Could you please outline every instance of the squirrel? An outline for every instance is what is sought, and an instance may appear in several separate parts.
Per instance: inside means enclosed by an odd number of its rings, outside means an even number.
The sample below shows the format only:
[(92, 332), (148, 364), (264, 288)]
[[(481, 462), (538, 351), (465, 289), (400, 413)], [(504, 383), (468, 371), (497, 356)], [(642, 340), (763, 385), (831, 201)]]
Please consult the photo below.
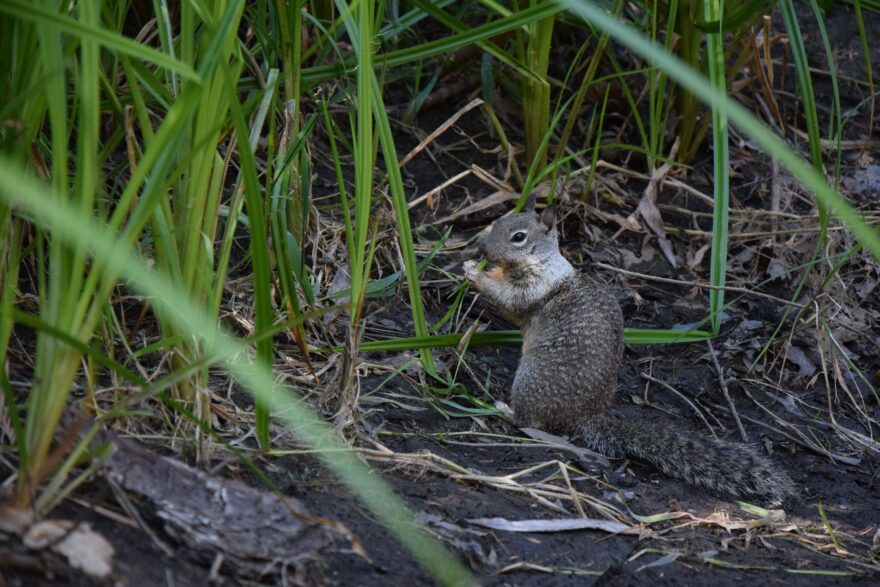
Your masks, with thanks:
[(615, 397), (617, 378), (624, 348), (624, 325), (621, 309), (615, 297), (603, 287), (592, 284), (560, 254), (554, 207), (547, 207), (540, 216), (535, 210), (535, 197), (528, 198), (522, 213), (496, 219), (478, 247), (489, 263), (482, 271), (473, 259), (463, 264), (465, 279), (521, 329), (523, 340), (521, 357), (513, 381), (511, 397), (512, 419), (517, 426), (543, 429), (549, 433), (578, 434), (589, 448), (612, 458), (631, 457), (651, 464), (667, 475), (712, 492), (746, 498), (764, 498), (779, 503), (794, 495), (794, 485), (788, 476), (750, 447), (713, 438), (700, 437), (648, 422), (612, 419), (606, 415)]

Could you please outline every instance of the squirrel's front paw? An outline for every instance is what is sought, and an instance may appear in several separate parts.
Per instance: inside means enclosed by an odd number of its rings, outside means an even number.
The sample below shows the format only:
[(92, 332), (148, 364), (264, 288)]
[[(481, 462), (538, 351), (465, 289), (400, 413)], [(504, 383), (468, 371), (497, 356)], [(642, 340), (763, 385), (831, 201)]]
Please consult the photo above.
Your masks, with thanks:
[(464, 276), (470, 284), (474, 284), (478, 278), (481, 272), (477, 266), (477, 262), (473, 260), (468, 260), (463, 263)]

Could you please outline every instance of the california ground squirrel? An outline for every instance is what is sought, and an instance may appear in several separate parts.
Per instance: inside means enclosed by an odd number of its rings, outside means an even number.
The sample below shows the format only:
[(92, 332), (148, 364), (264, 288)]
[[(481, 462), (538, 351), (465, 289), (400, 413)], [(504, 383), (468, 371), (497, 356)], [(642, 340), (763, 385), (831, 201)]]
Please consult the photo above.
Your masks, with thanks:
[(630, 457), (649, 462), (668, 475), (719, 493), (782, 500), (793, 494), (793, 482), (767, 459), (748, 447), (712, 438), (692, 436), (643, 421), (614, 420), (604, 415), (613, 402), (624, 343), (623, 317), (616, 299), (604, 289), (588, 282), (560, 253), (553, 209), (548, 207), (540, 216), (534, 210), (535, 200), (531, 197), (522, 213), (497, 220), (479, 247), (489, 264), (482, 272), (472, 260), (464, 263), (465, 277), (490, 302), (502, 310), (523, 332), (522, 354), (512, 387), (513, 420), (518, 426), (539, 428), (545, 431), (581, 435), (588, 447), (613, 458)]

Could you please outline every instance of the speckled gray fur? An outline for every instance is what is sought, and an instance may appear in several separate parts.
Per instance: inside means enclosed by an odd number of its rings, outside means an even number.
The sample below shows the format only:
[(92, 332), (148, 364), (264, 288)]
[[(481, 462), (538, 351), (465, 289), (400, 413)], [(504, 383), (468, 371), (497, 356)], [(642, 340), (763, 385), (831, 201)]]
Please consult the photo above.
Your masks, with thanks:
[(522, 427), (533, 427), (556, 433), (579, 434), (590, 448), (614, 458), (628, 456), (651, 463), (666, 474), (722, 494), (783, 500), (794, 493), (790, 478), (750, 447), (686, 433), (644, 422), (615, 420), (604, 415), (614, 400), (618, 371), (623, 352), (623, 318), (617, 301), (607, 290), (589, 283), (560, 253), (553, 211), (536, 214), (531, 200), (523, 213), (496, 220), (480, 248), (490, 264), (481, 272), (472, 260), (465, 263), (465, 275), (471, 284), (521, 328), (524, 340), (522, 355), (513, 383), (511, 402), (515, 422)]

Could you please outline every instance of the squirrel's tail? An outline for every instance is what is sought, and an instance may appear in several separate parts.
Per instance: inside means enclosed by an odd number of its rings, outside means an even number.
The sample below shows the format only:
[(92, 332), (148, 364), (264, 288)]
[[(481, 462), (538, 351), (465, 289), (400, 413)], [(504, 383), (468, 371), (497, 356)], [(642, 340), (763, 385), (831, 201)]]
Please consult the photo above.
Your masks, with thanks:
[(794, 494), (794, 485), (788, 476), (748, 446), (726, 442), (713, 438), (698, 438), (687, 436), (670, 428), (639, 422), (612, 420), (605, 416), (592, 417), (583, 427), (582, 432), (588, 447), (612, 458), (631, 457), (650, 463), (666, 474), (693, 485), (706, 488), (714, 492), (734, 495), (742, 498), (761, 497), (782, 501)]

